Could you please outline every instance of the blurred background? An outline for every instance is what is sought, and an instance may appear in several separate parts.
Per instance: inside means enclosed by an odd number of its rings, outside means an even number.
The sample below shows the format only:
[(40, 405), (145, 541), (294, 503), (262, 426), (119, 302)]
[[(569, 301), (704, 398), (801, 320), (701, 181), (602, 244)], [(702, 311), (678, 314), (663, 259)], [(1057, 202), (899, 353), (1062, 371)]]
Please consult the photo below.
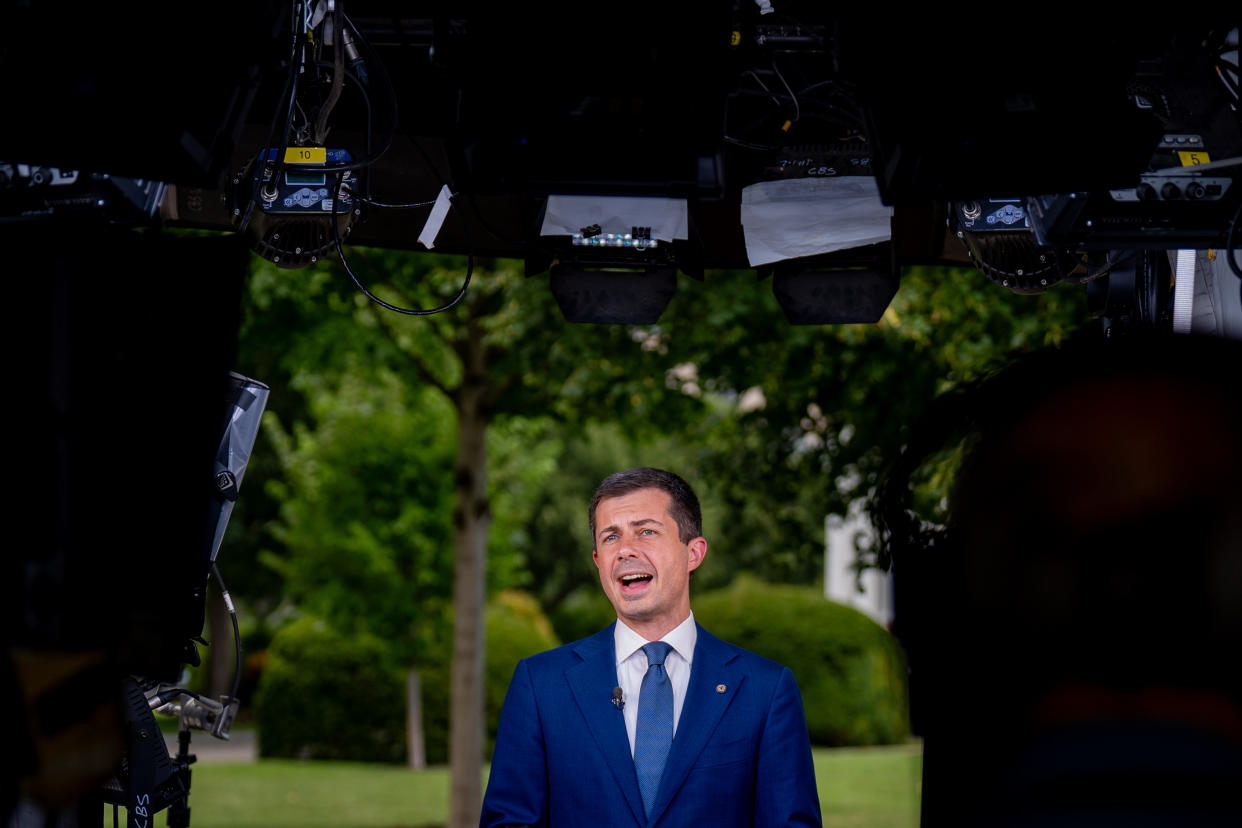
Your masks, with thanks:
[[(939, 393), (990, 374), (1015, 356), (1067, 340), (1087, 319), (1082, 295), (1067, 287), (1034, 297), (996, 296), (976, 271), (924, 269), (909, 274), (878, 325), (810, 328), (785, 325), (768, 287), (745, 272), (712, 274), (729, 290), (682, 288), (662, 323), (640, 327), (565, 324), (545, 284), (521, 277), (519, 262), (485, 262), (486, 280), (461, 307), (430, 321), (397, 319), (356, 296), (339, 271), (291, 272), (255, 260), (247, 281), (237, 369), (273, 388), (250, 468), (220, 553), (241, 617), (245, 659), (235, 734), (273, 775), (271, 789), (251, 794), (271, 807), (321, 809), (324, 790), (312, 765), (297, 765), (304, 782), (282, 760), (379, 762), (432, 768), (431, 801), (445, 807), (450, 695), (455, 479), (460, 428), (480, 429), (486, 438), (485, 466), (470, 471), (487, 479), (486, 736), (489, 751), (508, 680), (519, 658), (592, 633), (613, 620), (591, 561), (586, 505), (597, 482), (616, 469), (655, 463), (690, 479), (702, 498), (711, 554), (692, 584), (696, 617), (716, 634), (791, 666), (803, 692), (828, 824), (917, 825), (921, 750), (910, 717), (905, 656), (893, 635), (892, 579), (861, 568), (875, 551), (860, 507), (908, 438), (909, 426)], [(358, 257), (371, 272), (390, 274), (392, 297), (432, 299), (453, 290), (465, 264), (460, 259), (368, 249)], [(216, 591), (208, 599), (211, 649), (189, 685), (210, 694), (227, 692), (233, 667), (228, 620)], [(211, 785), (250, 790), (257, 774), (210, 765), (195, 772), (196, 825), (239, 794), (197, 793)], [(954, 459), (932, 463), (915, 491), (932, 514), (943, 510)], [(468, 380), (488, 402), (470, 411), (460, 405)]]

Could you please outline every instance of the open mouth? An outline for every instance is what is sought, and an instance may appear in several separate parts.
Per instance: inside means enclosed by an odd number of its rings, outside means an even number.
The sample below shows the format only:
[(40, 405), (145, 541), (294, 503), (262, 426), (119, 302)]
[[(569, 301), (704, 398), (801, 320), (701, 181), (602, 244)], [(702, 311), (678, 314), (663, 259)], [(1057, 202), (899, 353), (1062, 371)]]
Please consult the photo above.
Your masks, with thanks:
[(638, 573), (630, 573), (622, 576), (618, 579), (623, 593), (642, 591), (653, 578), (652, 574)]

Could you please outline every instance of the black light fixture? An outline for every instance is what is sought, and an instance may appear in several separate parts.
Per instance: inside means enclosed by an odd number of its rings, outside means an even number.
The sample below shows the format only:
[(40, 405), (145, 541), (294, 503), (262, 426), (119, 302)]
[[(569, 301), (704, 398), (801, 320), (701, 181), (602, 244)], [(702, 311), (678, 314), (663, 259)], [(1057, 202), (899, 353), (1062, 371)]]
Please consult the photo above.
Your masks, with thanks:
[(550, 267), (550, 288), (565, 318), (568, 322), (612, 324), (655, 324), (668, 305), (676, 289), (676, 268), (670, 263), (636, 268), (633, 261), (620, 262), (596, 259), (559, 262)]
[(550, 287), (566, 321), (580, 323), (645, 325), (657, 322), (676, 291), (678, 256), (674, 251), (674, 241), (687, 239), (687, 206), (684, 199), (613, 196), (553, 196), (549, 196), (541, 222), (540, 235), (553, 241), (550, 247), (551, 262), (546, 265), (527, 259), (527, 276), (550, 269)]
[(886, 242), (818, 256), (788, 260), (776, 264), (773, 269), (773, 293), (790, 323), (796, 325), (853, 324), (867, 324), (879, 321), (895, 294), (899, 284), (899, 273), (894, 264), (891, 244)]

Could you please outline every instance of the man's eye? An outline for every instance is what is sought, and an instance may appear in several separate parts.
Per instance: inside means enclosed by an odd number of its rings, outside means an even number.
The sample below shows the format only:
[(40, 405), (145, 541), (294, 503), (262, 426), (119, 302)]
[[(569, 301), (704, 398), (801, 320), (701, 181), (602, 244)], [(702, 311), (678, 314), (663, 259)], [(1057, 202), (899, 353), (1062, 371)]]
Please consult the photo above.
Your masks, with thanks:
[(648, 535), (655, 535), (655, 530), (648, 528), (641, 530), (641, 534)]
[(603, 538), (604, 542), (608, 542), (613, 540), (616, 539), (617, 535), (613, 534), (608, 535)]

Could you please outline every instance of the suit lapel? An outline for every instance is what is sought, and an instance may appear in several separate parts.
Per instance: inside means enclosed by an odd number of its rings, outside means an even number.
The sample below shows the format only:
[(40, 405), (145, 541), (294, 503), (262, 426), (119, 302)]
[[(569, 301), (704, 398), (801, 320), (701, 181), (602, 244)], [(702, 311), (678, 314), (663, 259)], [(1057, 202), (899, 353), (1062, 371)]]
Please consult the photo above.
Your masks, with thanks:
[[(691, 768), (716, 728), (745, 677), (731, 663), (736, 656), (723, 642), (708, 633), (700, 626), (697, 632), (697, 642), (685, 701), (683, 705), (675, 736), (648, 824), (655, 824), (668, 805), (673, 795), (680, 790)], [(726, 688), (723, 693), (716, 690), (721, 684)]]
[(605, 762), (621, 789), (623, 797), (633, 813), (637, 824), (644, 825), (646, 821), (625, 725), (623, 715), (611, 702), (612, 690), (617, 684), (613, 626), (583, 641), (574, 650), (583, 661), (567, 670), (565, 675), (578, 707)]

